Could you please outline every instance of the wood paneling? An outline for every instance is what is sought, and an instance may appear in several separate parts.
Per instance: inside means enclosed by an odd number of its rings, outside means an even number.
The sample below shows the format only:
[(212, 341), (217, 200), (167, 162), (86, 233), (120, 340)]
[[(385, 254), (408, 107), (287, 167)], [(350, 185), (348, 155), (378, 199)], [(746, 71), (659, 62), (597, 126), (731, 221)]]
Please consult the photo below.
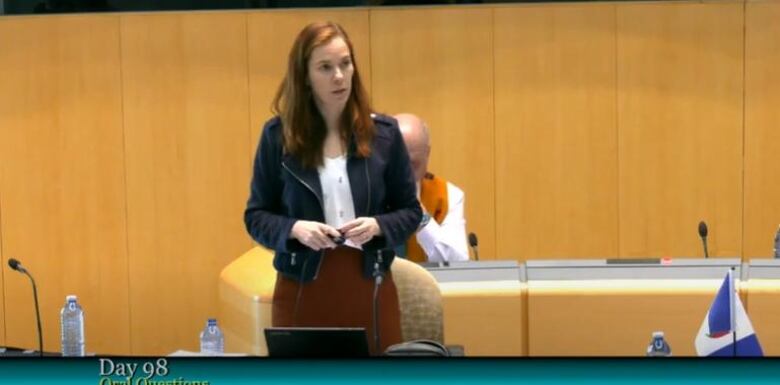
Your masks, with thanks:
[(780, 331), (777, 327), (780, 322), (780, 306), (777, 305), (780, 300), (780, 280), (776, 279), (761, 279), (751, 278), (747, 283), (741, 282), (740, 289), (747, 291), (746, 311), (747, 311), (756, 335), (761, 344), (764, 355), (768, 357), (776, 357), (780, 356)]
[(568, 280), (531, 280), (528, 284), (528, 316), (529, 356), (553, 356), (642, 357), (654, 331), (663, 331), (675, 357), (695, 356), (694, 340), (714, 296), (723, 280), (716, 279), (644, 279)]
[(371, 88), (371, 67), (369, 45), (369, 10), (346, 10), (291, 10), (283, 12), (253, 12), (248, 15), (248, 24), (250, 91), (250, 100), (252, 136), (251, 149), (253, 155), (257, 146), (262, 126), (272, 115), (271, 104), (278, 88), (286, 72), (289, 52), (298, 34), (307, 24), (318, 21), (332, 21), (338, 23), (344, 28), (353, 44), (358, 69), (365, 86), (370, 94)]
[(187, 13), (183, 14), (121, 15), (122, 57), (124, 93), (124, 117), (127, 152), (128, 223), (132, 349), (133, 354), (166, 354), (178, 349), (197, 350), (199, 333), (208, 318), (217, 314), (217, 286), (220, 269), (252, 246), (243, 224), (243, 211), (248, 194), (250, 132), (249, 127), (246, 14), (241, 13)]
[(742, 181), (743, 11), (741, 1), (702, 3), (617, 4), (618, 97), (620, 256), (703, 256), (702, 247), (697, 232), (697, 223), (704, 219), (709, 225), (709, 251), (712, 256), (736, 256), (741, 254), (742, 234)]
[(749, 1), (746, 8), (745, 89), (745, 144), (744, 251), (745, 258), (764, 257), (771, 256), (773, 251), (773, 239), (780, 223), (780, 175), (777, 168), (780, 158), (780, 130), (777, 125), (780, 120), (780, 74), (780, 22), (780, 2), (772, 1)]
[(377, 110), (387, 113), (412, 112), (423, 118), (430, 128), (432, 149), (429, 170), (457, 185), (466, 192), (465, 211), (468, 231), (476, 232), (480, 238), (480, 253), (485, 258), (496, 258), (495, 217), (493, 97), (493, 74), (492, 9), (483, 7), (475, 8), (428, 8), (371, 10), (371, 50), (373, 101)]
[[(0, 346), (5, 346), (5, 314), (4, 287), (4, 278), (5, 274), (13, 274), (13, 272), (10, 268), (6, 268), (7, 264), (7, 260), (2, 251), (2, 208), (0, 204)], [(0, 168), (0, 182), (2, 182), (1, 170)], [(2, 191), (2, 185), (0, 184), (0, 194)], [(2, 203), (2, 199), (0, 197), (0, 203)]]
[(86, 310), (87, 351), (105, 354), (165, 354), (177, 349), (197, 350), (198, 333), (206, 317), (216, 315), (218, 271), (252, 246), (242, 221), (254, 153), (262, 123), (271, 116), (269, 106), (285, 71), (288, 53), (295, 36), (309, 21), (332, 20), (343, 25), (353, 40), (360, 70), (378, 112), (415, 112), (428, 122), (432, 133), (431, 171), (452, 181), (466, 192), (467, 229), (480, 235), (482, 257), (503, 259), (703, 255), (695, 227), (702, 218), (710, 224), (709, 246), (712, 256), (767, 257), (780, 219), (780, 180), (776, 176), (780, 91), (779, 2), (750, 0), (743, 15), (743, 1), (707, 2), (520, 5), (186, 13), (0, 17), (0, 259), (4, 266), (0, 276), (0, 344), (35, 348), (34, 312), (28, 279), (4, 267), (10, 257), (19, 258), (38, 280), (46, 350), (59, 351), (59, 310), (66, 294), (78, 294)]
[(597, 257), (617, 256), (617, 144), (615, 100), (615, 10), (612, 4), (520, 6), (505, 9), (497, 8), (495, 16), (495, 49), (496, 201), (498, 256), (519, 259)]
[[(0, 204), (2, 208), (3, 258), (18, 257), (37, 280), (46, 351), (60, 351), (59, 311), (67, 294), (77, 294), (85, 312), (86, 351), (104, 354), (125, 353), (129, 350), (129, 331), (125, 184), (121, 113), (121, 94), (117, 16), (50, 16), (0, 19), (0, 67), (3, 75), (0, 90)], [(5, 309), (6, 344), (30, 348), (37, 347), (34, 309), (29, 280), (21, 274), (5, 275)]]

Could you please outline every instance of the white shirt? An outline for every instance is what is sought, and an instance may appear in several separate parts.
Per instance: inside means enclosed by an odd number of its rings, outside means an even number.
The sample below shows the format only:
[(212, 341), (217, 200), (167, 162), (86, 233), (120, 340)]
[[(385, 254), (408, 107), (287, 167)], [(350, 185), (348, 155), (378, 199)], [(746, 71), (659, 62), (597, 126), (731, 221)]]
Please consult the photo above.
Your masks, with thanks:
[[(322, 188), (325, 223), (337, 229), (355, 218), (354, 204), (346, 167), (347, 156), (343, 155), (335, 158), (324, 157), (323, 165), (318, 167), (319, 180)], [(356, 248), (361, 248), (348, 241), (344, 244)]]
[(447, 181), (448, 207), (448, 213), (440, 225), (432, 218), (427, 225), (417, 232), (416, 237), (418, 243), (426, 254), (429, 262), (449, 261), (465, 261), (469, 260), (468, 246), (466, 238), (466, 222), (464, 216), (464, 203), (465, 195), (463, 191)]

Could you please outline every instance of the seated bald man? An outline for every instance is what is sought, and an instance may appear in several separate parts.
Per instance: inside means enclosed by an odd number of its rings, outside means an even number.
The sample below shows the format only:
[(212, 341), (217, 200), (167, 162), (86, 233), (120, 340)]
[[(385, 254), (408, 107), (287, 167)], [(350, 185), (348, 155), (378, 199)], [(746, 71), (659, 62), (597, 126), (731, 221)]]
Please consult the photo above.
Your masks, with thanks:
[(407, 241), (403, 250), (397, 250), (399, 255), (415, 262), (423, 262), (464, 261), (469, 259), (464, 214), (464, 192), (453, 184), (428, 172), (427, 167), (431, 148), (430, 145), (428, 128), (420, 118), (412, 114), (405, 113), (394, 116), (398, 121), (401, 132), (410, 157), (412, 167), (417, 183), (418, 198), (423, 209), (423, 217), (415, 236)]

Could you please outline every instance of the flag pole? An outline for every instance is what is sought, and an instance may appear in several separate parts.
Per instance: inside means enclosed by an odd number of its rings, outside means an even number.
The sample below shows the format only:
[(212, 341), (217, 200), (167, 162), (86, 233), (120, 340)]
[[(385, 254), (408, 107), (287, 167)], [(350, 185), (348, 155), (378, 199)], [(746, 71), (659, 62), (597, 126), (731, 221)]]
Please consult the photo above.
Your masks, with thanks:
[(736, 300), (736, 290), (734, 278), (735, 267), (731, 266), (729, 273), (730, 289), (730, 294), (729, 298), (730, 302), (730, 317), (732, 336), (733, 341), (732, 345), (733, 349), (733, 357), (737, 357), (737, 328), (735, 316), (736, 308), (735, 310)]

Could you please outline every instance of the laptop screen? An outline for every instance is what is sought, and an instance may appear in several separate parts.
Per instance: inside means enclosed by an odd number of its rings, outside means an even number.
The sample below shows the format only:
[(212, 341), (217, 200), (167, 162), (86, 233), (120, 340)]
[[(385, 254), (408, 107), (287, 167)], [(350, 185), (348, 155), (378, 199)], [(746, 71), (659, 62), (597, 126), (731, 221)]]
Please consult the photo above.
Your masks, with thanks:
[(368, 343), (365, 328), (359, 328), (280, 327), (279, 327), (264, 329), (269, 355), (273, 357), (369, 357)]

